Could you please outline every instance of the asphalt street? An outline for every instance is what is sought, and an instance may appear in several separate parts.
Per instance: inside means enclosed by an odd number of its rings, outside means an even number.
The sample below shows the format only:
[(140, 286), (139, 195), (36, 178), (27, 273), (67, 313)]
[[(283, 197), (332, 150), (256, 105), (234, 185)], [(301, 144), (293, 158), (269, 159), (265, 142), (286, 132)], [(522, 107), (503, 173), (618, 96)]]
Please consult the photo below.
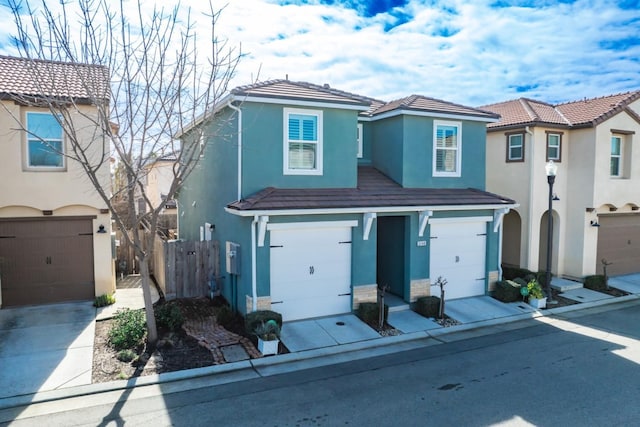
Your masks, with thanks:
[(403, 352), (322, 367), (260, 377), (246, 370), (211, 378), (207, 377), (73, 398), (67, 401), (46, 402), (0, 411), (1, 420), (16, 419), (9, 425), (22, 426), (121, 426), (197, 426), (201, 425), (254, 426), (588, 426), (638, 425), (640, 414), (640, 305), (636, 302), (568, 313), (562, 316), (538, 318), (509, 331), (456, 341), (434, 344)]

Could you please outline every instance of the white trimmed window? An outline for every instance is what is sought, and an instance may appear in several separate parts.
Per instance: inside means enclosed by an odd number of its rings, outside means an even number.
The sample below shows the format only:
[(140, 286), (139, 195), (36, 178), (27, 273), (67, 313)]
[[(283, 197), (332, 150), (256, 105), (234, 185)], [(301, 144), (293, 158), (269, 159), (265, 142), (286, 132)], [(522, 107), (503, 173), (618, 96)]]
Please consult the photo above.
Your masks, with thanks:
[(547, 162), (552, 159), (556, 163), (561, 161), (561, 146), (562, 134), (556, 133), (547, 132), (547, 147), (546, 158)]
[(519, 133), (515, 134), (507, 134), (507, 162), (520, 162), (524, 161), (524, 133)]
[(318, 110), (309, 110), (284, 108), (284, 174), (289, 175), (322, 175), (323, 167), (322, 161), (323, 141), (323, 118), (322, 111)]
[(57, 119), (51, 113), (44, 113), (28, 112), (26, 115), (26, 126), (27, 130), (26, 141), (26, 165), (27, 169), (40, 169), (63, 170), (65, 167), (63, 129)]
[(363, 124), (359, 123), (358, 125), (357, 123), (357, 147), (358, 149), (357, 154), (357, 158), (362, 158), (363, 156)]
[(457, 177), (461, 176), (461, 156), (462, 126), (460, 122), (434, 121), (433, 167), (433, 176), (438, 177)]
[(613, 135), (611, 138), (610, 161), (610, 175), (613, 177), (622, 177), (622, 164), (623, 142), (622, 137)]

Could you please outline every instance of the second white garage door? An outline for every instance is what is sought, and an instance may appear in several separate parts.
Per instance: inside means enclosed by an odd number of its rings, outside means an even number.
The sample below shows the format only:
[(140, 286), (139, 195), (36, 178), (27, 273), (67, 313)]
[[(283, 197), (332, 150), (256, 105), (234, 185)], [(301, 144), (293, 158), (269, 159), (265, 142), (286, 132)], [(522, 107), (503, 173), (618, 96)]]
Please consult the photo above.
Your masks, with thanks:
[(351, 226), (326, 226), (319, 228), (304, 228), (292, 224), (290, 228), (280, 228), (288, 225), (278, 223), (279, 227), (270, 231), (270, 277), (272, 309), (282, 314), (284, 321), (346, 313), (351, 311)]
[(440, 296), (440, 287), (433, 286), (439, 276), (447, 280), (445, 287), (445, 299), (453, 299), (481, 295), (485, 295), (486, 255), (486, 233), (487, 227), (485, 221), (438, 222), (433, 219), (431, 224), (430, 255), (430, 267), (431, 295)]

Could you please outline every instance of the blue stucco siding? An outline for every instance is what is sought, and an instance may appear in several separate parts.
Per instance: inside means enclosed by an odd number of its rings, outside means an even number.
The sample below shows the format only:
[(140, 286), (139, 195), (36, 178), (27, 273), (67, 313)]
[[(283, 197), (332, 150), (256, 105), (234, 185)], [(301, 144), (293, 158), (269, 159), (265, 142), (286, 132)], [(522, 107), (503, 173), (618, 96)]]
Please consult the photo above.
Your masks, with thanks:
[[(301, 107), (271, 104), (246, 103), (241, 106), (243, 113), (242, 121), (243, 169), (242, 175), (243, 183), (242, 196), (245, 197), (270, 186), (282, 188), (348, 188), (357, 186), (357, 111), (336, 109), (323, 109), (323, 175), (284, 175), (283, 170), (284, 130), (284, 108), (305, 109)], [(309, 110), (319, 110), (310, 106)]]
[(434, 118), (428, 117), (403, 115), (372, 122), (371, 143), (373, 144), (372, 157), (373, 165), (405, 188), (471, 188), (485, 189), (485, 151), (486, 125), (482, 122), (451, 120), (462, 124), (461, 165), (461, 177), (433, 177)]
[(404, 119), (401, 115), (383, 120), (375, 121), (370, 124), (371, 130), (371, 135), (370, 142), (372, 145), (372, 165), (397, 183), (402, 184), (403, 178), (403, 149), (402, 145), (404, 136)]

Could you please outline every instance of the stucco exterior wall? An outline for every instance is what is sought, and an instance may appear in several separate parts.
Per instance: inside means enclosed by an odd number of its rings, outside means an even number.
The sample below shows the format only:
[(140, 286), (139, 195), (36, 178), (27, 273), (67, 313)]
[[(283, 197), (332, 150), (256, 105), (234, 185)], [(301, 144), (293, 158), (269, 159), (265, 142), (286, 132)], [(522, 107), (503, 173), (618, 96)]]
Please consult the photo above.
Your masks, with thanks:
[[(94, 231), (102, 224), (108, 232), (93, 235), (95, 291), (96, 296), (115, 291), (115, 276), (112, 250), (110, 213), (105, 213), (106, 205), (86, 176), (80, 164), (70, 159), (66, 159), (66, 169), (61, 171), (25, 171), (26, 142), (25, 133), (19, 130), (18, 120), (24, 122), (27, 111), (49, 111), (20, 106), (11, 101), (0, 101), (4, 104), (0, 109), (0, 131), (3, 135), (0, 139), (0, 181), (6, 184), (0, 194), (0, 218), (21, 218), (25, 217), (44, 218), (43, 211), (51, 211), (51, 216), (96, 216), (93, 221)], [(93, 140), (94, 128), (83, 114), (92, 114), (91, 106), (81, 107), (83, 115), (77, 113), (74, 118), (79, 140), (87, 142), (87, 153), (90, 158), (98, 160), (103, 152), (103, 145), (109, 141), (104, 140)], [(110, 180), (109, 157), (99, 169), (98, 178), (110, 194)], [(65, 147), (69, 149), (68, 140)]]

